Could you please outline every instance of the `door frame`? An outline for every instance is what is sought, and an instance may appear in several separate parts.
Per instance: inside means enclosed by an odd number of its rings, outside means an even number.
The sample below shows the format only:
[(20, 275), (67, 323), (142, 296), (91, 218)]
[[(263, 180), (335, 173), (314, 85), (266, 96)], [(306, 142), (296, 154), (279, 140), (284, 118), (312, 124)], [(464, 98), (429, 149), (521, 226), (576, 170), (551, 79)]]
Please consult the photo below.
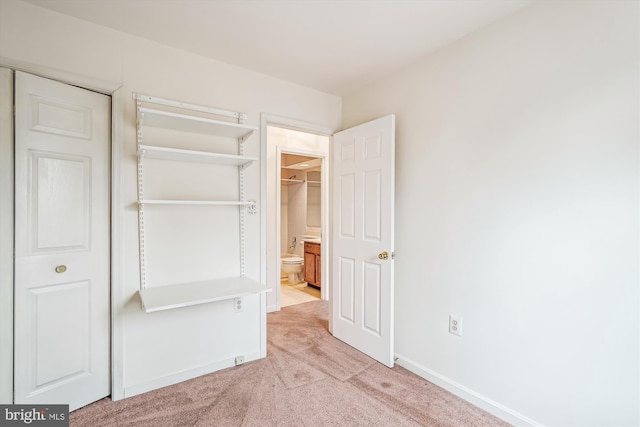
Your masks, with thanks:
[[(120, 204), (122, 187), (121, 160), (124, 156), (125, 96), (122, 83), (97, 79), (51, 68), (42, 65), (27, 63), (0, 56), (0, 67), (8, 68), (14, 71), (21, 71), (111, 96), (111, 110), (110, 165), (110, 239), (110, 311), (111, 315), (110, 324), (111, 341), (110, 346), (111, 396), (112, 400), (124, 399), (124, 379), (122, 365), (124, 352), (123, 343), (123, 316), (121, 308), (126, 302), (123, 297), (123, 234)], [(0, 323), (0, 339), (3, 344), (0, 348), (0, 372), (4, 381), (0, 385), (0, 404), (13, 404), (13, 362), (14, 358), (13, 339), (14, 321)], [(7, 296), (11, 302), (11, 316), (13, 320), (13, 241), (10, 248), (0, 246), (0, 266), (11, 266), (11, 279), (0, 281), (0, 295), (4, 301)], [(12, 213), (5, 218), (0, 218), (3, 227), (7, 227), (9, 221), (11, 229), (15, 228), (13, 214), (15, 207), (13, 197), (14, 179), (12, 178), (0, 181), (0, 206), (6, 207), (6, 212)], [(8, 169), (13, 170), (14, 160), (13, 154), (14, 144), (14, 136), (0, 135), (0, 169), (4, 170)]]
[[(275, 175), (279, 181), (272, 183), (279, 186), (280, 170), (280, 150), (276, 148), (278, 159), (270, 165), (267, 160), (276, 154), (268, 151), (269, 147), (267, 143), (267, 127), (270, 126), (288, 129), (316, 135), (329, 137), (328, 153), (320, 153), (314, 152), (313, 156), (323, 157), (323, 187), (322, 202), (324, 206), (322, 210), (322, 225), (323, 235), (330, 236), (330, 213), (329, 199), (330, 183), (329, 179), (330, 171), (332, 135), (335, 131), (324, 126), (282, 116), (262, 113), (260, 130), (261, 142), (261, 168), (262, 172), (261, 181), (261, 205), (264, 206), (261, 221), (261, 250), (264, 255), (261, 260), (267, 265), (261, 265), (261, 270), (265, 276), (260, 279), (274, 292), (276, 292), (276, 305), (267, 306), (267, 312), (280, 311), (281, 305), (279, 288), (280, 282), (280, 241), (279, 237), (280, 227), (279, 223), (280, 213), (280, 190), (276, 191), (277, 196), (276, 207), (272, 209), (268, 208), (266, 195), (268, 183), (268, 167), (276, 167)], [(329, 266), (326, 262), (322, 272), (323, 279), (327, 276), (326, 287), (324, 280), (321, 295), (323, 299), (328, 299), (330, 286)], [(268, 217), (275, 220), (277, 229), (276, 237), (273, 242), (267, 241), (267, 225)], [(322, 259), (330, 259), (329, 245), (321, 245), (321, 254)], [(293, 151), (286, 147), (285, 152)], [(302, 154), (312, 153), (309, 151)]]
[(0, 383), (0, 404), (12, 403), (13, 395), (13, 273), (14, 266), (13, 261), (14, 246), (13, 242), (14, 228), (14, 175), (13, 170), (14, 162), (13, 113), (13, 84), (14, 76), (12, 75), (10, 81), (10, 87), (6, 87), (4, 77), (0, 83), (0, 91), (7, 91), (10, 96), (10, 105), (3, 103), (0, 107), (0, 120), (8, 116), (8, 126), (0, 128), (0, 281), (0, 378), (10, 379)]

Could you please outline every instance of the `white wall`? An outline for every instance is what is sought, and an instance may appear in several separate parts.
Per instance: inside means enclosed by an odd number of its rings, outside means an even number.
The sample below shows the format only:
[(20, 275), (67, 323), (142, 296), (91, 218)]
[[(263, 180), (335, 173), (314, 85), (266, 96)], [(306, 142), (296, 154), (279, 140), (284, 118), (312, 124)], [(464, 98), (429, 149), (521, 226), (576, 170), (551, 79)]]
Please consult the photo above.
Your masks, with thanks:
[[(286, 244), (283, 248), (287, 248), (286, 252), (290, 252), (294, 253), (298, 256), (303, 257), (304, 251), (304, 247), (302, 235), (306, 234), (307, 224), (307, 185), (301, 184), (289, 186), (288, 193), (288, 230)], [(296, 176), (300, 179), (306, 180), (306, 171), (296, 171)], [(288, 249), (291, 244), (295, 236), (296, 244), (293, 250)]]
[[(135, 105), (130, 92), (243, 111), (249, 115), (248, 124), (260, 127), (262, 112), (319, 124), (330, 129), (338, 128), (341, 115), (341, 102), (339, 98), (167, 47), (52, 12), (15, 0), (1, 0), (0, 5), (0, 62), (25, 63), (78, 75), (80, 81), (86, 77), (120, 83), (126, 95), (124, 140), (114, 142), (123, 146), (122, 157), (116, 159), (123, 174), (117, 178), (123, 191), (117, 207), (122, 219), (122, 247), (114, 247), (114, 255), (123, 263), (122, 280), (116, 277), (112, 285), (120, 291), (123, 300), (112, 301), (124, 327), (124, 358), (116, 369), (124, 372), (125, 394), (130, 395), (170, 382), (188, 372), (197, 373), (229, 365), (235, 355), (245, 353), (248, 361), (257, 355), (261, 332), (256, 327), (256, 316), (260, 316), (259, 297), (249, 297), (243, 313), (230, 318), (231, 303), (217, 303), (150, 314), (142, 313), (136, 293), (139, 287), (136, 194), (136, 164)], [(264, 242), (260, 242), (260, 214), (247, 223), (247, 232), (256, 242), (247, 246), (247, 276), (264, 280)], [(247, 170), (247, 198), (261, 199), (261, 180), (263, 164)], [(247, 144), (246, 155), (260, 155), (261, 137), (258, 133)], [(265, 206), (259, 206), (258, 212), (264, 215)]]
[[(303, 252), (302, 235), (306, 234), (307, 187), (303, 181), (306, 180), (306, 171), (293, 169), (281, 168), (281, 178), (289, 178), (294, 176), (303, 182), (297, 183), (280, 184), (280, 198), (281, 238), (280, 243), (281, 253), (291, 253), (301, 257), (303, 256)], [(292, 249), (290, 247), (294, 237), (296, 238), (296, 244)]]
[(288, 186), (282, 184), (280, 188), (281, 193), (280, 204), (280, 249), (282, 253), (288, 252), (288, 202), (289, 196)]
[[(397, 114), (396, 247), (396, 350), (400, 363), (522, 425), (529, 422), (552, 426), (626, 426), (639, 424), (639, 190), (639, 41), (638, 1), (540, 1), (443, 49), (411, 67), (343, 99), (344, 128), (390, 113)], [(463, 316), (463, 337), (448, 334), (448, 314)]]

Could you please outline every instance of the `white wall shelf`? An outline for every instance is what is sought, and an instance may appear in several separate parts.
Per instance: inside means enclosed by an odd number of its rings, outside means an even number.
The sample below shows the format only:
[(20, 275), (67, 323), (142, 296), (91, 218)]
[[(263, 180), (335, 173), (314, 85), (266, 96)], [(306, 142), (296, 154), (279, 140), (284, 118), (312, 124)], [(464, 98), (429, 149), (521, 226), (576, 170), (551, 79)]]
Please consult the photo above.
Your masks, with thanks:
[[(144, 311), (151, 312), (189, 306), (265, 292), (267, 288), (260, 283), (244, 277), (245, 237), (245, 215), (257, 214), (255, 200), (245, 200), (244, 189), (244, 169), (260, 159), (243, 155), (243, 144), (258, 129), (241, 123), (247, 118), (244, 113), (179, 102), (134, 93), (137, 105), (138, 201), (140, 268), (140, 288), (139, 292)], [(213, 278), (209, 281), (161, 286), (147, 286), (146, 233), (162, 233), (162, 230), (152, 230), (145, 226), (145, 205), (173, 206), (177, 207), (193, 205), (219, 207), (229, 206), (238, 208), (239, 219), (237, 227), (237, 237), (239, 241), (239, 275), (228, 279)], [(213, 167), (225, 166), (235, 166), (237, 170), (236, 179), (227, 179), (214, 183), (219, 190), (235, 183), (238, 187), (238, 200), (205, 200), (145, 199), (145, 180), (153, 180), (154, 176), (145, 176), (145, 164), (147, 159), (157, 159), (178, 162), (192, 162), (209, 164)], [(217, 148), (222, 143), (234, 143), (237, 154), (224, 153), (154, 145), (149, 143), (143, 144), (143, 139), (147, 126), (181, 132), (179, 136), (182, 144), (189, 144), (196, 133), (215, 138)], [(220, 244), (235, 246), (238, 242), (229, 242), (235, 238), (231, 232), (224, 240), (212, 235)], [(173, 110), (169, 111), (150, 107), (149, 104)], [(157, 131), (150, 133), (152, 141), (158, 135)], [(211, 185), (195, 181), (192, 185)], [(204, 117), (205, 114), (216, 118)]]
[(164, 200), (144, 199), (137, 202), (141, 205), (147, 204), (152, 205), (197, 205), (222, 206), (245, 206), (254, 205), (256, 201), (217, 201), (195, 200)]
[(244, 277), (235, 277), (192, 283), (180, 284), (152, 287), (144, 289), (139, 292), (143, 307), (146, 313), (190, 306), (242, 297), (253, 294), (263, 293), (271, 290), (260, 283)]
[(139, 112), (139, 121), (146, 126), (191, 132), (209, 134), (235, 138), (245, 139), (252, 135), (258, 128), (238, 123), (227, 122), (198, 116), (177, 113), (145, 107), (140, 107)]
[(147, 145), (140, 145), (138, 151), (139, 158), (159, 159), (164, 160), (206, 163), (241, 166), (248, 166), (259, 160), (254, 157), (225, 154), (211, 152), (197, 151)]

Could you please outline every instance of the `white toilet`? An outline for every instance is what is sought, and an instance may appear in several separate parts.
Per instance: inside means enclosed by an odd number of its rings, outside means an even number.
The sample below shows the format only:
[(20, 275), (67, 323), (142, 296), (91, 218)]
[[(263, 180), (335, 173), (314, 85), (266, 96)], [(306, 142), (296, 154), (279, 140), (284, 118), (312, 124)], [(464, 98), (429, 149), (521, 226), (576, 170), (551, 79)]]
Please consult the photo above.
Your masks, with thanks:
[(296, 284), (300, 282), (299, 274), (301, 273), (304, 262), (303, 258), (296, 256), (287, 255), (281, 258), (281, 274), (287, 276), (289, 284)]

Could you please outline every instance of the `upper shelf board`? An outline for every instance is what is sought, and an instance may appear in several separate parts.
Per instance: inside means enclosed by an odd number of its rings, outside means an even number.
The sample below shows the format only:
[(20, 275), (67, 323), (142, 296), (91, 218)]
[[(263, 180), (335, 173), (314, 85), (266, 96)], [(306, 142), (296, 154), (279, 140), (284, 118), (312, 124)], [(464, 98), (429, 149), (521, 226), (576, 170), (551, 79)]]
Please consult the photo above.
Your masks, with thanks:
[(230, 165), (248, 165), (255, 162), (259, 159), (255, 157), (233, 155), (217, 153), (188, 150), (155, 146), (144, 145), (140, 145), (138, 155), (141, 159), (142, 157), (166, 160), (192, 162), (210, 163)]
[(256, 203), (253, 201), (226, 201), (204, 200), (188, 200), (166, 199), (143, 199), (138, 201), (138, 205), (143, 205), (147, 204), (152, 205), (173, 205), (177, 206), (186, 205), (217, 206), (250, 206)]
[(255, 127), (242, 124), (221, 121), (202, 117), (183, 114), (154, 109), (146, 107), (141, 107), (139, 112), (143, 114), (141, 124), (145, 126), (158, 127), (183, 131), (218, 135), (228, 137), (246, 139), (259, 129)]

